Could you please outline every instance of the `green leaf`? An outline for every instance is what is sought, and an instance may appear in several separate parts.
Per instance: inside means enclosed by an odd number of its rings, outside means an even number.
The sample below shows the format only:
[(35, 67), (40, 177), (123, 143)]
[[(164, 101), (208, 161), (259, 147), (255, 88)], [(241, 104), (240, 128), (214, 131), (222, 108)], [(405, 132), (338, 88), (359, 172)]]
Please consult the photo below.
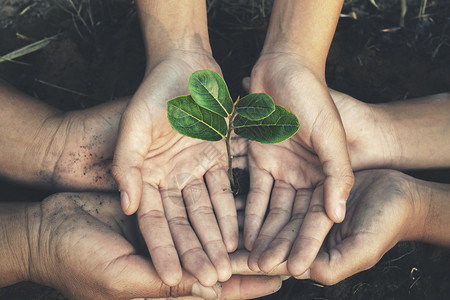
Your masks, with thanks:
[(263, 119), (267, 117), (275, 111), (275, 105), (273, 100), (268, 94), (264, 93), (254, 93), (243, 97), (239, 101), (237, 105), (237, 113), (241, 115), (247, 119), (255, 121)]
[(223, 139), (227, 132), (227, 125), (224, 118), (212, 112), (201, 107), (193, 100), (191, 96), (187, 95), (188, 96), (179, 96), (167, 102), (167, 111), (168, 119), (172, 127), (178, 132), (186, 136), (209, 141), (217, 141)]
[(223, 78), (216, 72), (209, 70), (200, 70), (195, 72), (190, 76), (189, 83), (189, 90), (192, 97), (198, 105), (224, 117), (228, 117), (233, 111), (233, 102), (231, 98), (226, 84)]
[(235, 133), (242, 137), (265, 144), (273, 144), (281, 142), (293, 136), (298, 130), (300, 125), (296, 116), (281, 106), (276, 105), (274, 112), (266, 118), (261, 120), (255, 121), (249, 120), (239, 115), (237, 115), (233, 123)]

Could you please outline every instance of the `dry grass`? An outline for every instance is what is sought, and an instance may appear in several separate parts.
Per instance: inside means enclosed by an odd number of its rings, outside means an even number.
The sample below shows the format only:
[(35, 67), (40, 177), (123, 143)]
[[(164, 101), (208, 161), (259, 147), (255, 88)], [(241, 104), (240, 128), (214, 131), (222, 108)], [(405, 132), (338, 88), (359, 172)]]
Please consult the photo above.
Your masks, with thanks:
[(49, 45), (51, 41), (55, 40), (57, 37), (56, 35), (51, 37), (45, 38), (16, 50), (2, 56), (0, 56), (0, 63), (5, 61), (17, 63), (22, 64), (28, 64), (22, 62), (14, 60), (16, 59), (34, 52), (42, 49), (48, 45)]

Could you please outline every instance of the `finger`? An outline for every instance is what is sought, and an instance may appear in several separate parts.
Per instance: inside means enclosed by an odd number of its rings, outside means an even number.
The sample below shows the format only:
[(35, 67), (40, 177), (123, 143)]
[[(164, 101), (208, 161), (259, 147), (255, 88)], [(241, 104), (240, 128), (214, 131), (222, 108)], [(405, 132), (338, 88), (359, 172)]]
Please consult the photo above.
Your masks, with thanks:
[[(185, 296), (192, 295), (193, 285), (197, 280), (189, 274), (184, 273), (180, 283), (175, 286), (169, 286), (162, 282), (151, 262), (147, 259), (138, 255), (130, 255), (126, 256), (122, 256), (113, 261), (104, 272), (113, 274), (111, 282), (108, 282), (114, 292), (114, 297), (123, 299), (148, 297), (155, 298), (177, 296)], [(204, 291), (204, 295), (209, 293), (212, 291)]]
[(244, 211), (245, 207), (246, 199), (244, 195), (237, 195), (235, 199), (235, 203), (237, 211)]
[(258, 261), (258, 264), (262, 271), (269, 272), (287, 260), (293, 244), (299, 232), (311, 201), (312, 191), (307, 189), (303, 190), (297, 190), (293, 207), (292, 216), (289, 222), (282, 230), (261, 255)]
[[(312, 138), (312, 142), (315, 150), (322, 164), (324, 173), (326, 177), (324, 185), (325, 208), (328, 215), (332, 221), (337, 223), (342, 222), (345, 216), (346, 207), (346, 203), (352, 187), (354, 183), (354, 178), (349, 157), (345, 133), (340, 121), (339, 116), (335, 117), (341, 126), (330, 126), (326, 124), (322, 125), (318, 122), (317, 128), (329, 128), (328, 132), (323, 130), (320, 134), (316, 134), (313, 129)], [(329, 118), (324, 117), (322, 122), (330, 123)], [(315, 137), (320, 135), (320, 139)]]
[(151, 143), (150, 130), (146, 124), (149, 122), (140, 122), (139, 118), (144, 112), (135, 113), (131, 108), (124, 113), (122, 118), (115, 152), (112, 167), (112, 173), (116, 181), (121, 192), (121, 201), (123, 211), (127, 214), (134, 214), (139, 206), (141, 198), (142, 188), (142, 177), (141, 170), (146, 153)]
[[(208, 192), (203, 180), (196, 180), (189, 183), (183, 190), (183, 195), (191, 222), (200, 241), (210, 260), (214, 266), (216, 274), (210, 276), (209, 280), (216, 279), (214, 280), (225, 281), (229, 279), (231, 275), (231, 266), (226, 248), (208, 195)], [(236, 236), (237, 234), (237, 219), (235, 214), (234, 220), (228, 220), (236, 222)], [(234, 207), (234, 200), (231, 195), (231, 201)], [(203, 284), (209, 285), (203, 281), (199, 281)], [(219, 212), (215, 214), (219, 217)]]
[[(279, 180), (276, 180), (273, 189), (270, 202), (270, 208), (269, 213), (265, 220), (260, 232), (253, 246), (248, 263), (251, 270), (259, 271), (261, 266), (259, 266), (258, 262), (261, 255), (282, 229), (290, 220), (296, 191), (292, 186)], [(266, 268), (265, 272), (270, 272)]]
[(303, 274), (309, 268), (320, 249), (324, 239), (334, 223), (328, 217), (324, 209), (323, 192), (322, 186), (318, 186), (312, 194), (312, 199), (304, 220), (291, 250), (288, 260), (288, 271), (294, 276), (298, 276)]
[(177, 286), (168, 286), (161, 281), (154, 269), (150, 261), (140, 256), (134, 255), (132, 256), (123, 256), (114, 262), (114, 266), (110, 268), (111, 272), (115, 272), (115, 281), (110, 283), (112, 289), (120, 291), (113, 294), (115, 298), (127, 299), (132, 298), (155, 298), (172, 297), (176, 298), (186, 296), (200, 297), (202, 299), (216, 299), (221, 293), (221, 285), (217, 284), (210, 287), (203, 286), (190, 274), (183, 272), (182, 280)]
[(231, 153), (233, 157), (245, 156), (249, 153), (248, 152), (249, 141), (233, 133), (231, 139)]
[(114, 297), (126, 299), (140, 297), (153, 298), (170, 297), (195, 296), (204, 299), (216, 299), (220, 294), (221, 285), (217, 284), (210, 287), (206, 287), (199, 284), (195, 278), (190, 274), (184, 272), (180, 283), (175, 286), (169, 286), (162, 282), (150, 261), (141, 256), (136, 255), (124, 256), (120, 257), (116, 260), (108, 267), (108, 271), (115, 274), (113, 282), (110, 282), (111, 290), (115, 290)]
[(244, 77), (242, 81), (242, 86), (247, 93), (250, 91), (250, 77)]
[[(216, 218), (217, 218), (222, 236), (228, 252), (232, 252), (237, 249), (238, 241), (238, 231), (237, 212), (234, 198), (231, 190), (230, 181), (226, 170), (221, 168), (215, 168), (210, 170), (205, 174), (205, 178), (209, 191), (209, 196), (213, 205)], [(209, 202), (209, 197), (204, 198)]]
[(167, 189), (161, 191), (162, 200), (165, 214), (177, 251), (184, 269), (185, 269), (198, 279), (201, 284), (207, 286), (214, 285), (217, 281), (217, 274), (211, 262), (202, 247), (188, 220), (185, 207), (182, 196), (181, 191), (177, 189)]
[(131, 216), (125, 216), (120, 206), (120, 200), (117, 194), (93, 193), (81, 193), (76, 195), (78, 196), (73, 198), (75, 203), (82, 209), (90, 214), (90, 215), (104, 223), (112, 230), (124, 236), (133, 246), (137, 246), (139, 243), (138, 233), (136, 229), (135, 219)]
[(231, 254), (230, 253), (230, 257), (232, 266), (232, 270), (233, 274), (246, 275), (281, 275), (286, 276), (284, 275), (289, 275), (287, 268), (287, 263), (285, 262), (279, 265), (275, 268), (269, 273), (267, 273), (260, 271), (255, 272), (248, 267), (248, 258), (250, 254), (247, 250), (238, 250)]
[(327, 176), (324, 183), (325, 197), (325, 208), (328, 215), (331, 220), (337, 223), (339, 223), (343, 221), (345, 217), (346, 207), (347, 200), (354, 182), (354, 176), (352, 170), (348, 169), (339, 176)]
[(180, 282), (182, 275), (181, 267), (179, 261), (177, 252), (175, 248), (166, 218), (163, 207), (160, 193), (156, 188), (148, 184), (144, 184), (142, 194), (143, 200), (137, 214), (140, 229), (150, 253), (155, 268), (164, 283), (170, 286), (174, 286)]
[(248, 169), (248, 154), (247, 156), (248, 148), (248, 140), (242, 138), (234, 134), (231, 138), (232, 144), (231, 142), (232, 164), (233, 168), (242, 169)]
[(233, 167), (234, 169), (238, 169), (247, 170), (248, 168), (248, 157), (246, 156), (236, 156), (238, 157), (233, 157), (232, 162)]
[(244, 229), (244, 240), (246, 249), (251, 251), (254, 243), (258, 235), (264, 219), (273, 183), (273, 177), (267, 172), (257, 167), (250, 168), (250, 185), (246, 203)]
[(366, 236), (365, 237), (357, 236), (350, 236), (345, 239), (338, 245), (327, 252), (323, 251), (320, 252), (310, 268), (309, 277), (317, 281), (326, 285), (332, 285), (337, 283), (352, 275), (368, 269), (375, 265), (381, 258), (384, 253), (377, 247), (373, 245), (373, 239)]
[(223, 288), (222, 295), (220, 299), (224, 300), (229, 299), (252, 299), (260, 297), (274, 293), (281, 288), (282, 282), (279, 276), (246, 276), (234, 275), (227, 282), (223, 283)]

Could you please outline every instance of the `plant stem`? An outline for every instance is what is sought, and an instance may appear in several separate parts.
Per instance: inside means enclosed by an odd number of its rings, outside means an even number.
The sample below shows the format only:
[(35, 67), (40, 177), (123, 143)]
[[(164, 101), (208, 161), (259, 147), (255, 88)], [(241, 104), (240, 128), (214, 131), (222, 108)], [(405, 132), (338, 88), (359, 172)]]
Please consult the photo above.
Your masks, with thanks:
[(228, 174), (232, 190), (234, 190), (235, 186), (232, 167), (232, 161), (233, 157), (231, 153), (231, 134), (234, 128), (233, 125), (234, 118), (236, 117), (237, 112), (236, 107), (240, 99), (239, 95), (236, 101), (233, 106), (233, 110), (232, 114), (228, 117), (229, 121), (227, 134), (225, 138), (228, 160)]

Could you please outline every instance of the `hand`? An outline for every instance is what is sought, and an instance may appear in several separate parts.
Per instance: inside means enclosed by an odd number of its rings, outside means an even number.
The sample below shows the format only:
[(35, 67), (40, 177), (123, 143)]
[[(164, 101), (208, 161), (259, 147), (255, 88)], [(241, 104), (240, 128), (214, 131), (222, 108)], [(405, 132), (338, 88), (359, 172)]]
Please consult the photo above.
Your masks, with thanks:
[(324, 244), (324, 249), (320, 251), (309, 271), (299, 279), (310, 278), (327, 285), (332, 285), (354, 274), (372, 267), (380, 260), (382, 256), (398, 242), (402, 240), (409, 240), (418, 236), (416, 228), (423, 228), (425, 219), (420, 216), (418, 212), (427, 210), (420, 207), (417, 197), (417, 180), (397, 171), (379, 170), (372, 171), (364, 171), (356, 173), (356, 181), (348, 202), (346, 219), (340, 224), (335, 224), (327, 238)]
[(1, 114), (0, 153), (1, 151), (0, 172), (3, 177), (20, 182), (42, 187), (64, 190), (117, 190), (115, 182), (111, 175), (111, 165), (120, 117), (129, 99), (123, 99), (106, 103), (96, 107), (88, 109), (64, 113), (7, 85), (0, 82), (0, 104), (3, 108)]
[[(325, 212), (324, 206), (323, 183), (324, 177), (318, 157), (310, 152), (301, 145), (292, 139), (276, 145), (263, 145), (256, 143), (251, 143), (249, 147), (250, 188), (247, 200), (245, 214), (245, 222), (244, 235), (246, 248), (251, 251), (248, 263), (250, 268), (254, 271), (270, 272), (286, 260), (289, 273), (293, 275), (300, 275), (305, 272), (313, 261), (333, 223)], [(269, 198), (270, 196), (270, 207), (269, 214), (264, 218)]]
[[(450, 133), (447, 113), (450, 107), (450, 98), (448, 93), (432, 95), (419, 98), (380, 104), (368, 104), (357, 100), (350, 96), (330, 89), (330, 93), (342, 119), (346, 131), (351, 163), (354, 170), (375, 168), (412, 169), (441, 168), (450, 165), (448, 153), (450, 149)], [(429, 155), (430, 151), (434, 155)]]
[[(339, 115), (326, 86), (324, 78), (302, 61), (298, 56), (287, 53), (267, 53), (260, 57), (253, 69), (250, 84), (250, 92), (265, 92), (272, 96), (276, 104), (286, 107), (298, 117), (300, 122), (300, 128), (297, 134), (291, 138), (292, 140), (318, 156), (323, 173), (325, 177), (323, 183), (324, 187), (325, 209), (330, 219), (335, 222), (340, 222), (344, 219), (345, 211), (345, 204), (353, 184), (353, 175), (348, 154), (345, 133)], [(264, 167), (266, 163), (259, 161), (260, 165)], [(276, 181), (277, 175), (271, 174)]]
[[(64, 130), (61, 134), (65, 136), (63, 147), (55, 165), (54, 172), (51, 176), (51, 182), (58, 188), (64, 190), (92, 190), (113, 191), (117, 190), (117, 185), (111, 173), (112, 160), (118, 132), (120, 119), (123, 112), (129, 100), (128, 98), (123, 98), (118, 100), (109, 102), (92, 108), (79, 111), (70, 112), (65, 115), (62, 122)], [(47, 174), (39, 174), (43, 177)]]
[(360, 101), (346, 94), (330, 89), (329, 90), (330, 94), (340, 114), (346, 133), (347, 141), (352, 167), (355, 170), (359, 170), (371, 168), (381, 168), (393, 166), (396, 157), (395, 153), (400, 153), (399, 148), (400, 144), (396, 136), (395, 129), (383, 115), (381, 111), (372, 105)]
[[(219, 286), (207, 287), (201, 286), (193, 276), (183, 272), (183, 278), (180, 284), (174, 287), (166, 286), (158, 276), (150, 260), (137, 253), (138, 235), (134, 218), (123, 215), (117, 196), (111, 194), (85, 193), (80, 194), (66, 193), (53, 195), (39, 204), (31, 204), (27, 211), (29, 254), (28, 280), (54, 287), (71, 299), (126, 299), (138, 297), (173, 297), (190, 295), (199, 296), (209, 299), (221, 295)], [(280, 287), (279, 277), (234, 276), (228, 281), (223, 283), (222, 298), (245, 299), (262, 296), (275, 291)]]
[(211, 56), (206, 53), (183, 51), (173, 51), (148, 72), (122, 117), (118, 142), (113, 165), (113, 173), (121, 191), (122, 208), (128, 215), (137, 211), (139, 225), (158, 273), (166, 284), (175, 286), (181, 279), (181, 270), (178, 255), (184, 268), (196, 277), (204, 285), (209, 286), (218, 281), (226, 281), (231, 275), (231, 267), (227, 251), (231, 252), (236, 249), (238, 241), (238, 230), (235, 207), (227, 173), (226, 148), (224, 142), (207, 142), (183, 136), (175, 131), (169, 124), (166, 109), (166, 102), (172, 98), (188, 93), (188, 80), (193, 71), (200, 69), (210, 69), (221, 72)]

